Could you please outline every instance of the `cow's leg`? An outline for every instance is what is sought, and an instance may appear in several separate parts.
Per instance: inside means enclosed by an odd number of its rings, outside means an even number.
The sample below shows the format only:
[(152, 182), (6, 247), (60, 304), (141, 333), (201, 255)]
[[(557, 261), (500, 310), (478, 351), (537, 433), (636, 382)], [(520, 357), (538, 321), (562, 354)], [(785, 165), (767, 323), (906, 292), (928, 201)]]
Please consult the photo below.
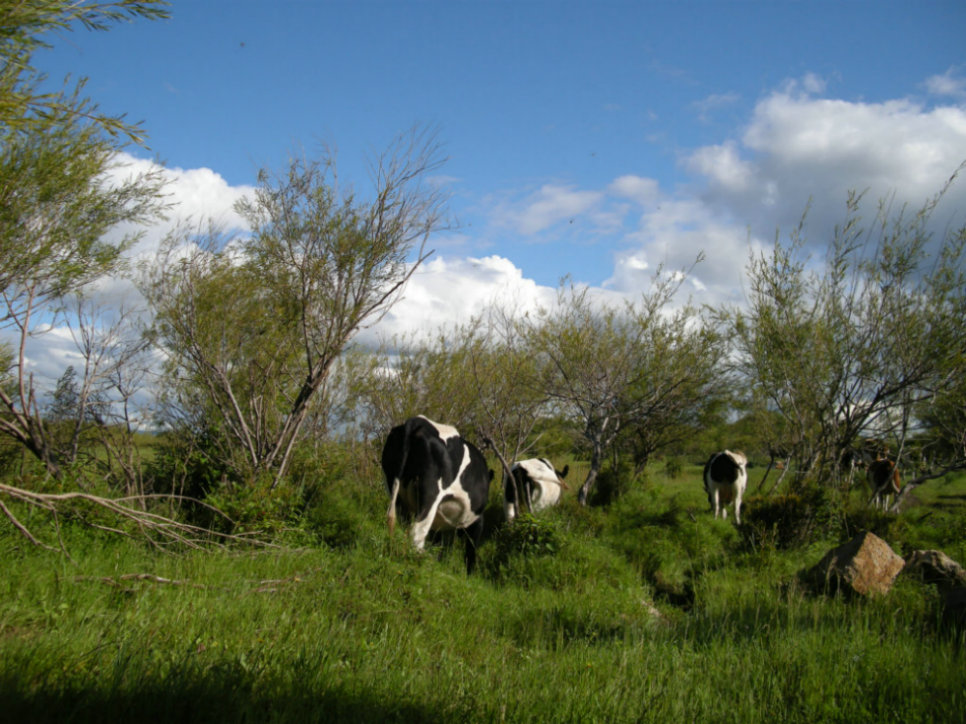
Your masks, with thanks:
[(736, 524), (741, 525), (740, 513), (742, 500), (741, 498), (742, 492), (740, 488), (736, 491), (735, 504), (735, 516)]
[(423, 516), (416, 520), (412, 527), (412, 538), (414, 546), (420, 551), (424, 550), (425, 542), (434, 521), (442, 497), (438, 492), (428, 509)]
[(875, 491), (874, 502), (874, 507), (878, 510), (885, 510), (886, 496), (886, 491), (885, 486), (881, 486)]
[(460, 531), (464, 538), (464, 556), (466, 565), (467, 575), (472, 574), (476, 564), (476, 553), (482, 539), (483, 527), (483, 518), (481, 515), (471, 524)]

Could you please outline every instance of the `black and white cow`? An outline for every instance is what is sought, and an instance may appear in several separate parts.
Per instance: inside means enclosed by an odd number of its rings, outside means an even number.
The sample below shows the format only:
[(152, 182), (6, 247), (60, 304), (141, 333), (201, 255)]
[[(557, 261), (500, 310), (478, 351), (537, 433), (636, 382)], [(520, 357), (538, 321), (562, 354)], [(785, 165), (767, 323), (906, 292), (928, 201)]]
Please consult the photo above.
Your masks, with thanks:
[(390, 533), (394, 528), (397, 511), (404, 521), (414, 520), (411, 531), (413, 544), (422, 551), (429, 531), (454, 529), (463, 531), (465, 537), (465, 558), (468, 573), (472, 572), (483, 529), (483, 513), (487, 503), (492, 472), (488, 468), (481, 451), (461, 437), (455, 427), (436, 423), (423, 416), (410, 418), (390, 431), (383, 450), (381, 461), (391, 499), (388, 512)]
[[(529, 495), (530, 509), (534, 512), (553, 506), (559, 502), (563, 489), (568, 489), (563, 480), (569, 472), (569, 464), (561, 471), (556, 470), (548, 460), (543, 458), (535, 458), (513, 463), (511, 470), (513, 479), (516, 483), (516, 492), (520, 497), (520, 507), (526, 511), (526, 500)], [(515, 495), (514, 486), (508, 478), (504, 481), (505, 495), (505, 514), (507, 522), (512, 522), (518, 513)]]
[(742, 496), (747, 484), (747, 475), (746, 471), (747, 459), (743, 453), (725, 450), (711, 455), (705, 466), (703, 475), (704, 487), (715, 518), (727, 518), (726, 506), (734, 501), (736, 522), (740, 525), (740, 513)]

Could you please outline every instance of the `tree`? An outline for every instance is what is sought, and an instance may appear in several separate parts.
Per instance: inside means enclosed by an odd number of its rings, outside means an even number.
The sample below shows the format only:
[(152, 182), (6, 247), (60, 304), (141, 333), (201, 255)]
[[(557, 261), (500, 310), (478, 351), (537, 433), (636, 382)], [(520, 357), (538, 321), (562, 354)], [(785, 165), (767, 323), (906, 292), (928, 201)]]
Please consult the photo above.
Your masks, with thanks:
[(633, 403), (624, 426), (625, 445), (629, 449), (637, 472), (642, 473), (653, 454), (695, 438), (706, 426), (719, 418), (724, 408), (734, 403), (734, 388), (726, 373), (726, 361), (723, 353), (727, 348), (716, 329), (702, 320), (696, 309), (688, 306), (671, 313), (658, 313), (643, 322), (646, 328), (641, 340), (643, 348), (634, 382), (626, 393)]
[(156, 15), (156, 3), (77, 3), (36, 1), (3, 5), (0, 54), (5, 64), (0, 77), (0, 295), (0, 326), (13, 329), (19, 340), (8, 371), (15, 383), (0, 390), (0, 432), (22, 444), (58, 477), (61, 465), (50, 445), (33, 382), (26, 364), (25, 346), (28, 338), (38, 333), (38, 316), (49, 328), (61, 301), (97, 278), (120, 268), (122, 251), (134, 240), (134, 234), (111, 242), (105, 235), (120, 224), (145, 222), (159, 213), (160, 175), (152, 174), (111, 181), (119, 147), (113, 135), (124, 127), (118, 120), (102, 116), (79, 93), (41, 94), (36, 91), (37, 76), (30, 63), (32, 50), (45, 44), (38, 38), (41, 32), (77, 21), (97, 29), (123, 16)]
[(169, 240), (155, 270), (146, 277), (142, 288), (155, 313), (155, 339), (168, 357), (168, 399), (175, 414), (204, 421), (205, 433), (214, 437), (225, 467), (239, 479), (254, 479), (269, 473), (273, 487), (281, 481), (312, 404), (322, 391), (337, 360), (359, 328), (378, 320), (389, 308), (420, 263), (430, 254), (424, 247), (429, 234), (441, 227), (443, 197), (425, 178), (441, 166), (439, 147), (431, 133), (417, 129), (398, 138), (371, 166), (373, 197), (363, 202), (352, 190), (339, 187), (334, 158), (326, 151), (318, 161), (295, 157), (280, 176), (261, 171), (255, 196), (238, 204), (251, 229), (251, 236), (226, 243), (211, 231), (200, 240), (183, 231)]
[(541, 389), (557, 412), (581, 424), (583, 437), (590, 446), (590, 470), (578, 493), (579, 503), (586, 504), (609, 449), (631, 425), (637, 429), (639, 454), (644, 458), (674, 437), (663, 437), (658, 427), (661, 421), (686, 419), (704, 399), (699, 394), (693, 402), (688, 396), (705, 389), (719, 357), (701, 354), (713, 333), (693, 326), (696, 321), (690, 308), (669, 316), (666, 309), (685, 277), (684, 273), (666, 274), (659, 269), (651, 290), (634, 303), (615, 308), (591, 298), (588, 289), (565, 284), (559, 289), (557, 306), (521, 321), (522, 338), (542, 369)]
[(767, 409), (782, 415), (792, 458), (806, 480), (844, 486), (843, 459), (865, 437), (889, 439), (897, 456), (920, 423), (916, 411), (947, 396), (964, 374), (961, 354), (963, 293), (966, 234), (962, 229), (934, 243), (929, 230), (929, 218), (948, 186), (911, 215), (905, 207), (895, 212), (881, 202), (875, 224), (865, 228), (859, 215), (861, 196), (850, 194), (846, 221), (830, 242), (824, 264), (812, 264), (806, 252), (802, 223), (785, 244), (777, 237), (771, 253), (754, 256), (749, 264), (750, 294), (748, 311), (731, 310), (731, 335), (736, 341), (741, 368), (751, 386), (767, 398)]
[(380, 437), (401, 421), (418, 414), (455, 426), (465, 436), (476, 439), (483, 449), (490, 448), (500, 461), (505, 476), (510, 476), (510, 464), (537, 443), (532, 431), (547, 409), (535, 361), (520, 337), (517, 322), (507, 310), (493, 306), (468, 322), (448, 330), (439, 330), (433, 339), (402, 342), (393, 340), (371, 358), (366, 374), (358, 375), (356, 419), (364, 421), (364, 435), (368, 440)]

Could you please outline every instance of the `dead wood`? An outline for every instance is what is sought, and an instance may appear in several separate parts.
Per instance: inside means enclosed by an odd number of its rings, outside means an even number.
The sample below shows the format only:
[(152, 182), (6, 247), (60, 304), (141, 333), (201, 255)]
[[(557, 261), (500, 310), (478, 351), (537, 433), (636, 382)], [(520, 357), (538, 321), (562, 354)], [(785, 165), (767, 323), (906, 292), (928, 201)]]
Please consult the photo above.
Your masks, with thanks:
[[(198, 549), (210, 546), (224, 547), (230, 543), (239, 543), (259, 547), (278, 547), (272, 544), (244, 534), (230, 534), (182, 522), (143, 509), (144, 496), (137, 496), (114, 499), (83, 492), (53, 493), (40, 493), (0, 483), (0, 495), (46, 511), (56, 518), (61, 511), (79, 503), (89, 504), (133, 526), (136, 532), (92, 521), (84, 521), (91, 527), (123, 536), (146, 541), (159, 548), (165, 548), (171, 546)], [(53, 547), (39, 540), (0, 499), (0, 511), (28, 541), (37, 546), (66, 553), (63, 542), (59, 540), (59, 547)], [(215, 512), (231, 523), (231, 519), (221, 511), (200, 501), (194, 501)], [(131, 507), (130, 502), (140, 502), (142, 507)], [(181, 496), (168, 496), (184, 500), (189, 500)]]

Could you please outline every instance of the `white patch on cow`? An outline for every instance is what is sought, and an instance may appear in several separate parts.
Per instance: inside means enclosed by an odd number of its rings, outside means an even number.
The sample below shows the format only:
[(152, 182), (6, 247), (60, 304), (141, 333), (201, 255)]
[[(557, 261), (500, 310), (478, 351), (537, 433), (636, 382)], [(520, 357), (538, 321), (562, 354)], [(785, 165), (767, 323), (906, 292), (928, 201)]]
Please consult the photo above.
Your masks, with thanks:
[[(472, 505), (468, 494), (461, 484), (462, 477), (471, 461), (470, 449), (464, 445), (461, 465), (453, 482), (446, 489), (442, 488), (443, 480), (439, 479), (437, 483), (438, 490), (433, 504), (425, 517), (414, 524), (412, 531), (413, 543), (418, 550), (423, 550), (428, 533), (432, 530), (442, 530), (468, 527), (479, 517), (472, 510)], [(438, 427), (451, 430), (457, 435), (455, 428), (443, 425)]]
[[(548, 461), (541, 459), (530, 459), (514, 463), (511, 470), (521, 468), (525, 470), (531, 480), (531, 511), (536, 512), (554, 506), (559, 502), (562, 492), (562, 487), (554, 469)], [(505, 515), (508, 522), (512, 522), (517, 514), (515, 503), (505, 502)]]
[(423, 419), (433, 426), (437, 431), (441, 439), (445, 441), (455, 437), (459, 437), (459, 432), (455, 427), (433, 421), (422, 415), (418, 415)]

